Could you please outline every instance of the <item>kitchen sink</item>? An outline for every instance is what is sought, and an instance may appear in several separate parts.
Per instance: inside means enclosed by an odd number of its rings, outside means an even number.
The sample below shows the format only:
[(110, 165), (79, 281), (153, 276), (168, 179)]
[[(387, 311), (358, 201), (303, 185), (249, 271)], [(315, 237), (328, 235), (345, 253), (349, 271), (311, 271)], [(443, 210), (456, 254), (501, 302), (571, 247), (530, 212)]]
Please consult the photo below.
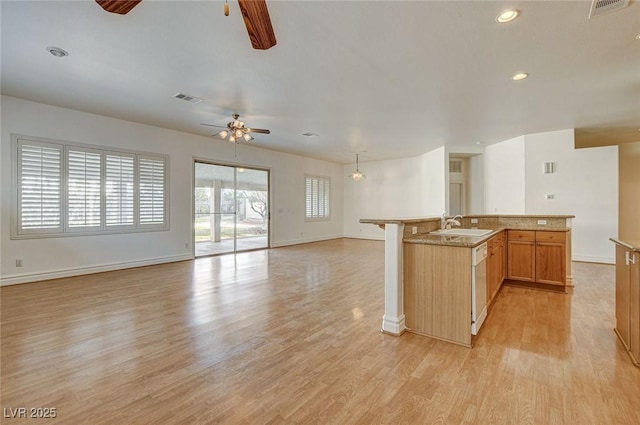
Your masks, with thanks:
[(486, 235), (494, 231), (493, 230), (487, 229), (479, 229), (457, 228), (450, 229), (443, 229), (435, 231), (429, 233), (434, 235), (453, 236), (466, 236), (477, 237)]

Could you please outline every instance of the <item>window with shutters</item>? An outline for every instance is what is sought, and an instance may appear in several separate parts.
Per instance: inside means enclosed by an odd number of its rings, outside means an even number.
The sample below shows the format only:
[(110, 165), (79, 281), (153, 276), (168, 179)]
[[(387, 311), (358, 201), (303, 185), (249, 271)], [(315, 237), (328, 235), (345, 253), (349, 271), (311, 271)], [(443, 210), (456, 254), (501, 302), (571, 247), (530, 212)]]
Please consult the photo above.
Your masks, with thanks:
[(305, 221), (311, 221), (330, 220), (330, 177), (314, 176), (305, 176)]
[(168, 156), (109, 150), (90, 146), (65, 144), (44, 139), (13, 136), (16, 156), (15, 217), (11, 237), (42, 237), (168, 229)]
[(99, 151), (82, 149), (71, 147), (67, 149), (67, 222), (67, 231), (100, 229), (102, 225), (101, 218), (101, 196), (102, 156)]
[(163, 159), (142, 157), (139, 160), (139, 196), (140, 226), (154, 226), (163, 225), (165, 220), (165, 167)]
[(105, 223), (106, 227), (111, 229), (120, 228), (126, 229), (135, 227), (134, 213), (135, 209), (135, 183), (134, 176), (135, 170), (134, 166), (136, 158), (132, 155), (108, 152), (105, 157), (105, 210), (106, 214)]
[(48, 143), (39, 143), (34, 141), (27, 144), (20, 143), (18, 147), (17, 180), (17, 224), (22, 234), (45, 234), (58, 233), (62, 231), (62, 201), (61, 197), (62, 179), (62, 161), (63, 145)]

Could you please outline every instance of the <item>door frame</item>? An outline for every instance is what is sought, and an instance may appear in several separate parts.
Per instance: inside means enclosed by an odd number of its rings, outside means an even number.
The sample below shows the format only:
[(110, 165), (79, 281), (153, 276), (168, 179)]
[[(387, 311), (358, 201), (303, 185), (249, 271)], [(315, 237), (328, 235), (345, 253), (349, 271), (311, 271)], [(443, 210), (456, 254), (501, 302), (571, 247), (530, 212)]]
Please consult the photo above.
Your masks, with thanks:
[[(263, 248), (257, 248), (237, 251), (237, 236), (235, 236), (234, 246), (234, 250), (231, 252), (207, 255), (206, 257), (225, 255), (231, 254), (235, 255), (239, 252), (245, 252), (254, 251), (271, 248), (272, 230), (272, 222), (271, 218), (272, 204), (272, 179), (271, 167), (258, 166), (250, 164), (233, 162), (227, 162), (208, 158), (192, 156), (191, 179), (191, 201), (190, 205), (191, 239), (191, 258), (195, 260), (195, 202), (195, 189), (196, 185), (195, 178), (195, 171), (196, 163), (201, 163), (210, 165), (230, 167), (234, 168), (234, 182), (235, 180), (235, 174), (238, 168), (250, 169), (252, 170), (263, 171), (267, 173), (267, 188), (268, 194), (267, 217), (267, 246)], [(237, 223), (237, 214), (236, 216), (236, 225)]]

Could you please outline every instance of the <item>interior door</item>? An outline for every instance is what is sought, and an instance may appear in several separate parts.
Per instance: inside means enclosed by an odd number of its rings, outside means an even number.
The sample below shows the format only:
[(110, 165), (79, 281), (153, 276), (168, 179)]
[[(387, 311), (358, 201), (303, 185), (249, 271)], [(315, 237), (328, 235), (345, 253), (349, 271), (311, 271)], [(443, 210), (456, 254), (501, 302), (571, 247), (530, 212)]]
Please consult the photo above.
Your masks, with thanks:
[(194, 168), (194, 236), (195, 256), (199, 257), (232, 253), (269, 247), (269, 171), (264, 170), (196, 161)]

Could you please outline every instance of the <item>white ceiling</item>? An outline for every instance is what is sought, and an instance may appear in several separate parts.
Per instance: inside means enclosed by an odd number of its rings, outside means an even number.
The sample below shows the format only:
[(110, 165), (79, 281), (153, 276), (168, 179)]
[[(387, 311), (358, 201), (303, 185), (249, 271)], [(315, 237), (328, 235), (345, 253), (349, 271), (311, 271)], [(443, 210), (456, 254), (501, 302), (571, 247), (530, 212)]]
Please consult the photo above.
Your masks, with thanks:
[[(223, 16), (223, 1), (166, 1), (144, 0), (125, 17), (104, 12), (94, 1), (1, 1), (2, 35), (1, 89), (6, 95), (207, 136), (215, 132), (199, 123), (226, 124), (235, 111), (250, 127), (271, 129), (271, 135), (255, 134), (255, 146), (344, 163), (354, 162), (354, 153), (364, 151), (361, 161), (418, 155), (445, 144), (455, 152), (463, 152), (524, 134), (578, 127), (640, 127), (640, 14), (637, 0), (622, 10), (588, 20), (590, 1), (267, 1), (278, 45), (266, 51), (252, 50), (237, 2), (230, 0), (231, 16)], [(494, 21), (498, 13), (511, 6), (520, 10), (521, 17), (501, 26)], [(71, 53), (67, 58), (54, 58), (44, 48), (57, 45)], [(194, 104), (172, 98), (177, 91), (205, 99)], [(521, 70), (531, 77), (517, 83), (510, 77)], [(318, 137), (302, 137), (303, 132), (318, 133)]]

